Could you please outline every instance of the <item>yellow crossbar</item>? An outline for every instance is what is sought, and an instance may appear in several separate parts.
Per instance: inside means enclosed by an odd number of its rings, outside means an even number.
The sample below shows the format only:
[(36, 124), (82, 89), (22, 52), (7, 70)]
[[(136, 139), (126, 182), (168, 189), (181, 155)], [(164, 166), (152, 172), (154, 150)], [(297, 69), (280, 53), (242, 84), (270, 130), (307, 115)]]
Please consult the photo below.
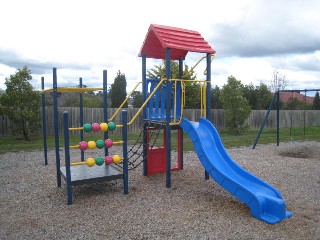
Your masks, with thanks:
[[(92, 88), (94, 87), (88, 88), (66, 88), (58, 87), (57, 90), (57, 92), (76, 92), (81, 93), (94, 91), (105, 90), (102, 88)], [(42, 90), (42, 93), (53, 92), (53, 89), (45, 89), (47, 90)]]

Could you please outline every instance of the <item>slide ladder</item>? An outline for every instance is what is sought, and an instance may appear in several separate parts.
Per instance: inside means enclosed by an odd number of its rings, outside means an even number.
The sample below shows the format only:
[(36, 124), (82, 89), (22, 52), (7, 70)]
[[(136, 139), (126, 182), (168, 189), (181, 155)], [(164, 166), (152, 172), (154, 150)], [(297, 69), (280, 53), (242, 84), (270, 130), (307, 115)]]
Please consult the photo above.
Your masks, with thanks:
[(192, 140), (195, 150), (202, 164), (211, 177), (220, 185), (247, 205), (249, 206), (251, 214), (255, 217), (270, 224), (274, 224), (292, 216), (292, 213), (286, 210), (286, 205), (279, 191), (275, 188), (242, 168), (230, 158), (224, 147), (217, 131), (213, 124), (205, 118), (201, 118), (199, 122), (192, 122), (184, 118), (180, 125)]

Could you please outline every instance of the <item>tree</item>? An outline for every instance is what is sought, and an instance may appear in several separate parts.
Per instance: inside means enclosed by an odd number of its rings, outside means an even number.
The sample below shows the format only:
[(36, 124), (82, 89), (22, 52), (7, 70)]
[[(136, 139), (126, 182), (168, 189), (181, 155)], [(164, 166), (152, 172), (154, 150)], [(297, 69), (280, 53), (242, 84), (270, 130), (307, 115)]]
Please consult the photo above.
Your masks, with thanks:
[(251, 109), (257, 109), (258, 93), (257, 89), (251, 82), (249, 85), (245, 85), (243, 89), (243, 95), (248, 101), (248, 102), (251, 107)]
[[(113, 84), (112, 83), (109, 92), (111, 100), (111, 107), (116, 108), (118, 108), (126, 98), (126, 84), (127, 86), (125, 74), (122, 74), (119, 70)], [(127, 103), (126, 103), (124, 107), (127, 107)]]
[(234, 77), (230, 76), (227, 83), (223, 86), (220, 97), (224, 107), (224, 112), (227, 126), (230, 131), (236, 134), (238, 134), (246, 130), (247, 127), (244, 125), (245, 121), (250, 115), (251, 111), (248, 101), (243, 95), (243, 91), (244, 87), (242, 83)]
[(315, 96), (312, 107), (313, 110), (320, 110), (320, 101), (319, 92), (317, 91), (315, 95)]
[(211, 108), (214, 109), (222, 109), (223, 107), (220, 97), (221, 91), (219, 87), (217, 86), (214, 87), (216, 88), (212, 88), (211, 91)]
[(278, 70), (276, 69), (274, 69), (271, 81), (270, 82), (270, 87), (269, 85), (270, 90), (274, 93), (279, 90), (284, 90), (286, 87), (288, 83), (288, 81), (285, 75)]
[(140, 108), (142, 105), (143, 104), (142, 99), (142, 93), (139, 91), (134, 91), (132, 95), (133, 101), (132, 106), (133, 104), (133, 108)]
[(259, 110), (263, 110), (268, 109), (269, 106), (273, 96), (271, 91), (270, 90), (267, 85), (261, 82), (259, 86), (256, 88), (257, 92), (257, 102), (256, 109)]
[(248, 101), (251, 107), (251, 109), (258, 110), (262, 110), (267, 109), (270, 103), (272, 98), (272, 94), (270, 90), (268, 88), (266, 84), (260, 83), (260, 85), (258, 86), (254, 86), (251, 82), (249, 85), (245, 85), (244, 88), (244, 96)]
[[(185, 107), (188, 108), (199, 108), (200, 106), (200, 85), (199, 83), (191, 82), (185, 82), (186, 96)], [(147, 76), (150, 78), (158, 78), (158, 77), (162, 78), (166, 77), (166, 63), (164, 59), (160, 64), (155, 66), (151, 69), (147, 71)], [(192, 80), (196, 79), (196, 75), (193, 70), (189, 70), (189, 69), (188, 65), (185, 65), (184, 68), (183, 73), (181, 78), (183, 79)], [(179, 66), (178, 62), (172, 61), (170, 62), (171, 76), (174, 80), (175, 79), (179, 78)]]
[(5, 79), (5, 84), (7, 88), (5, 93), (0, 98), (2, 112), (6, 114), (15, 124), (14, 134), (22, 134), (25, 140), (30, 140), (31, 134), (36, 132), (40, 125), (39, 110), (40, 112), (40, 96), (38, 92), (34, 91), (32, 86), (29, 81), (32, 79), (31, 72), (26, 65), (22, 69), (18, 69), (16, 73)]

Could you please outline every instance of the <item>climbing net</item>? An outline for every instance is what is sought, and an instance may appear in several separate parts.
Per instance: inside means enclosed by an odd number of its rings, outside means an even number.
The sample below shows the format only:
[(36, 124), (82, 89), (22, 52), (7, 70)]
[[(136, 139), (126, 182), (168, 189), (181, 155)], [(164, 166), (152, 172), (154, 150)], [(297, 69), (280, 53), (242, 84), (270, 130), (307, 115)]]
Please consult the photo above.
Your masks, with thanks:
[[(132, 170), (136, 168), (142, 164), (144, 160), (146, 160), (147, 155), (143, 157), (144, 147), (147, 148), (152, 149), (153, 149), (157, 142), (163, 125), (161, 122), (154, 122), (148, 121), (144, 123), (144, 126), (142, 130), (141, 130), (137, 139), (130, 149), (128, 151), (128, 170)], [(117, 167), (122, 168), (122, 166), (120, 165), (116, 165)], [(145, 147), (144, 142), (147, 143)], [(149, 133), (148, 135), (146, 131), (150, 132)]]

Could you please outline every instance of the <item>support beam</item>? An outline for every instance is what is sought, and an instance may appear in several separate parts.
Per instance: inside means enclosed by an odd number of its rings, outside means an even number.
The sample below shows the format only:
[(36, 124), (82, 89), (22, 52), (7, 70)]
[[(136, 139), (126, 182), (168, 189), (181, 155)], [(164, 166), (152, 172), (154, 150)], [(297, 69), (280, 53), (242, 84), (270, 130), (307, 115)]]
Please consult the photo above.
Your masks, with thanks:
[[(166, 131), (166, 186), (167, 188), (171, 188), (171, 128), (170, 124), (171, 120), (171, 107), (172, 101), (171, 97), (172, 91), (172, 83), (168, 79), (165, 83), (167, 87), (166, 92), (166, 127), (165, 125)], [(171, 69), (170, 64), (171, 56), (171, 52), (170, 48), (166, 48), (166, 78), (169, 79), (171, 78)]]
[(53, 68), (53, 93), (54, 113), (54, 124), (55, 144), (56, 162), (56, 166), (57, 186), (60, 187), (61, 187), (61, 180), (60, 165), (60, 161), (59, 142), (59, 130), (58, 111), (58, 102), (57, 79), (57, 69), (55, 68)]

